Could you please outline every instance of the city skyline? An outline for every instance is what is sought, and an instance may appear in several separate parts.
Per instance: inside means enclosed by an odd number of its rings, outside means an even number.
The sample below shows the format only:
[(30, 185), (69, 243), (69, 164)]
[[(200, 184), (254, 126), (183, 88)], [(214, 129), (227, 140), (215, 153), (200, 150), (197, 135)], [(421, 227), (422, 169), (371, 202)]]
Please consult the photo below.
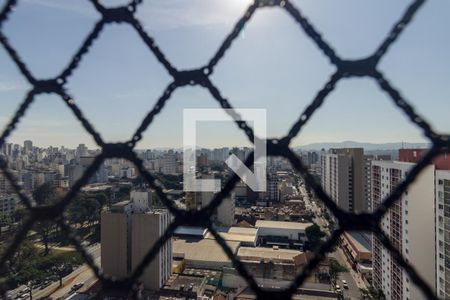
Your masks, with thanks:
[[(291, 147), (295, 150), (316, 151), (324, 149), (326, 150), (336, 148), (362, 148), (369, 151), (376, 150), (397, 150), (403, 148), (408, 148), (427, 149), (431, 147), (431, 143), (427, 142), (417, 143), (405, 141), (381, 143), (374, 143), (354, 141), (349, 141), (331, 142), (326, 141)], [(25, 139), (27, 140), (7, 142), (5, 144), (19, 145), (24, 148), (24, 142), (31, 141), (34, 148), (35, 147), (43, 149), (50, 147), (54, 147), (59, 148), (63, 147), (70, 150), (75, 150), (80, 145), (84, 145), (90, 149), (88, 150), (101, 150), (101, 148), (96, 145), (92, 147), (83, 143), (76, 143), (72, 147), (65, 145), (59, 145), (55, 144), (43, 145), (37, 144), (31, 139)], [(204, 149), (209, 150), (227, 148), (253, 148), (253, 144), (247, 143), (239, 145), (235, 144), (213, 147), (207, 147), (200, 144), (195, 147), (198, 149)], [(178, 147), (159, 147), (143, 148), (137, 147), (134, 149), (138, 151), (151, 150), (161, 151), (168, 150), (183, 150), (182, 146)]]
[[(0, 295), (6, 299), (160, 299), (233, 299), (286, 298), (399, 300), (450, 299), (450, 120), (448, 116), (450, 95), (449, 22), (450, 1), (400, 0), (357, 1), (271, 0), (0, 0), (0, 258)], [(255, 156), (251, 166), (242, 163)]]
[[(211, 79), (235, 108), (266, 108), (268, 112), (268, 137), (282, 137), (334, 71), (333, 67), (291, 18), (280, 9), (262, 9), (257, 12), (219, 64)], [(106, 142), (127, 141), (171, 79), (129, 26), (123, 25), (107, 25), (67, 84), (68, 91)], [(450, 122), (443, 109), (450, 94), (450, 87), (444, 80), (450, 76), (446, 51), (450, 43), (445, 37), (445, 14), (450, 4), (442, 1), (426, 3), (413, 22), (383, 59), (379, 68), (426, 120), (439, 132), (450, 132)], [(373, 142), (426, 141), (419, 130), (392, 104), (371, 79), (347, 79), (340, 82), (293, 142), (293, 146), (325, 141), (355, 140)], [(99, 18), (88, 2), (29, 0), (20, 3), (4, 26), (5, 34), (35, 75), (41, 77), (52, 77), (66, 65), (76, 48)], [(205, 64), (212, 56), (250, 1), (220, 1), (214, 2), (194, 1), (189, 6), (180, 1), (156, 1), (152, 10), (144, 3), (137, 16), (173, 65), (180, 69), (196, 68)], [(343, 4), (318, 4), (311, 1), (293, 1), (341, 57), (348, 58), (363, 57), (373, 52), (410, 1), (363, 3), (353, 1)], [(94, 143), (73, 115), (56, 96), (40, 95), (7, 141), (25, 140), (32, 137), (36, 144), (56, 144), (69, 145), (75, 141), (92, 147)], [(166, 147), (181, 147), (182, 124), (181, 119), (183, 108), (219, 108), (218, 103), (203, 89), (196, 86), (177, 89), (164, 109), (147, 130), (137, 148)], [(3, 49), (0, 52), (0, 96), (1, 102), (0, 125), (3, 129), (29, 88)], [(247, 138), (231, 123), (229, 127), (211, 126), (216, 132), (206, 132), (206, 140), (214, 145), (243, 143)], [(337, 17), (350, 8), (359, 12), (343, 19)], [(31, 26), (44, 32), (39, 35), (32, 34)], [(59, 43), (57, 52), (53, 47), (56, 39)], [(107, 1), (111, 6), (122, 2)], [(53, 26), (60, 23), (65, 29)]]

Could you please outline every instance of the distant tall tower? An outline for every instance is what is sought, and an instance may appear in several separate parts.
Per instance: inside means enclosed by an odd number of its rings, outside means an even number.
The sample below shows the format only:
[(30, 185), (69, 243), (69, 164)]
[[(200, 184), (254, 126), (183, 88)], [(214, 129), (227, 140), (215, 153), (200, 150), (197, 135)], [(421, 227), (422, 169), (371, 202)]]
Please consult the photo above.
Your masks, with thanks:
[(79, 144), (79, 145), (76, 150), (76, 157), (78, 162), (80, 161), (80, 157), (87, 156), (88, 154), (88, 148), (84, 145), (86, 144)]
[(177, 170), (176, 157), (172, 150), (169, 150), (162, 158), (162, 172), (163, 174), (170, 175), (177, 174)]
[(363, 212), (367, 206), (364, 200), (364, 173), (363, 148), (343, 148), (341, 149), (330, 149), (328, 153), (321, 155), (321, 163), (322, 175), (321, 182), (324, 190), (331, 196), (338, 206), (344, 210), (351, 212)]
[(27, 153), (31, 152), (33, 148), (33, 144), (31, 140), (27, 140), (25, 141), (24, 142), (24, 149), (25, 153)]

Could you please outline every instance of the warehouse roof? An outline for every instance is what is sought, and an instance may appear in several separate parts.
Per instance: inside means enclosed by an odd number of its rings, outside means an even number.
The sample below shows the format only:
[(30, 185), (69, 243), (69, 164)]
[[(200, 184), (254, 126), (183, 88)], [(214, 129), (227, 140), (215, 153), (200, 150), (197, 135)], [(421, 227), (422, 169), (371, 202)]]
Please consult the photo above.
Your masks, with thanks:
[(186, 226), (180, 226), (178, 227), (177, 227), (174, 233), (176, 235), (186, 235), (202, 237), (203, 238), (206, 234), (206, 229), (202, 227)]
[(257, 220), (255, 226), (255, 227), (260, 228), (276, 228), (287, 229), (300, 230), (304, 230), (314, 224), (312, 223), (291, 222), (283, 221), (279, 221), (261, 220)]
[[(174, 256), (183, 253), (184, 255), (184, 259), (194, 261), (202, 261), (225, 262), (229, 262), (230, 260), (222, 248), (215, 240), (211, 239), (203, 239), (196, 241), (187, 240), (183, 239), (173, 239), (173, 250)], [(227, 244), (231, 249), (235, 254), (240, 244), (241, 243), (237, 242), (227, 241)]]
[(364, 233), (352, 231), (350, 232), (344, 232), (344, 235), (349, 241), (352, 245), (357, 250), (361, 252), (371, 252), (372, 248), (372, 246), (370, 240), (370, 236)]
[[(254, 228), (231, 227), (220, 227), (215, 229), (223, 239), (227, 241), (232, 241), (239, 242), (256, 244), (257, 239), (257, 235), (258, 229)], [(209, 231), (205, 236), (205, 238), (210, 239), (214, 239), (214, 237)]]
[(240, 247), (238, 251), (238, 257), (245, 259), (275, 259), (288, 260), (292, 260), (296, 257), (302, 254), (303, 252), (297, 250), (285, 249), (268, 248), (258, 247)]

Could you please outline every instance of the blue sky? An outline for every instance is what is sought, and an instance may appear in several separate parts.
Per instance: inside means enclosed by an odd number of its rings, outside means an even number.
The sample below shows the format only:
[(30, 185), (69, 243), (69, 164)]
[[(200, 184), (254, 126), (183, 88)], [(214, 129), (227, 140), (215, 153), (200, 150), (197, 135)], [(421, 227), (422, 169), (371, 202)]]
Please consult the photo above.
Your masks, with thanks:
[[(268, 108), (268, 137), (283, 136), (335, 69), (287, 13), (279, 8), (265, 8), (257, 11), (210, 78), (235, 108)], [(128, 24), (107, 26), (69, 80), (67, 88), (79, 106), (106, 141), (123, 141), (128, 139), (172, 79)], [(449, 1), (436, 0), (427, 2), (397, 42), (382, 60), (379, 68), (385, 75), (439, 132), (450, 133), (450, 68)], [(245, 0), (146, 0), (136, 15), (173, 65), (180, 69), (196, 68), (206, 64), (250, 2)], [(349, 140), (367, 142), (424, 142), (420, 131), (412, 126), (371, 79), (348, 79), (342, 81), (294, 141), (292, 145)], [(37, 78), (52, 78), (62, 70), (99, 17), (88, 1), (58, 0), (22, 0), (2, 30)], [(293, 1), (341, 57), (352, 59), (368, 56), (379, 45), (411, 1), (390, 0), (365, 1), (299, 0)], [(31, 139), (38, 145), (64, 145), (72, 147), (80, 143), (95, 144), (56, 96), (39, 96), (9, 141), (22, 143), (26, 139)], [(146, 132), (138, 148), (182, 146), (182, 108), (218, 108), (217, 102), (201, 87), (186, 87), (177, 90), (163, 111)], [(4, 49), (0, 47), (0, 124), (3, 128), (30, 87), (10, 61)], [(209, 147), (246, 144), (245, 136), (232, 124), (212, 124), (199, 132), (199, 143)], [(106, 5), (117, 5), (125, 1), (102, 1)]]

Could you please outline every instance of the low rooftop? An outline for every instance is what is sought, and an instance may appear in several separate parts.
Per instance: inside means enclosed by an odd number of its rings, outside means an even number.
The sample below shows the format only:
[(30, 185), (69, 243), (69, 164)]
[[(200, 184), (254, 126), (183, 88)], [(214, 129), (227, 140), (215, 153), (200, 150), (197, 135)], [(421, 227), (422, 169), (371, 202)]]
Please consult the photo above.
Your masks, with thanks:
[(372, 250), (372, 246), (370, 240), (370, 236), (369, 236), (365, 233), (351, 231), (349, 232), (344, 232), (344, 234), (347, 239), (352, 245), (354, 247), (359, 251), (362, 252), (371, 252)]
[[(223, 239), (227, 241), (231, 241), (249, 243), (256, 244), (257, 239), (257, 235), (258, 229), (254, 228), (232, 227), (221, 227), (216, 229), (219, 234)], [(204, 238), (210, 239), (214, 239), (214, 236), (208, 231)]]
[[(230, 262), (230, 260), (222, 248), (215, 240), (211, 239), (203, 239), (195, 241), (183, 239), (173, 239), (173, 252), (175, 257), (178, 254), (184, 254), (184, 258), (188, 261), (207, 261), (221, 263), (226, 263)], [(240, 244), (239, 242), (228, 241), (227, 244), (235, 254)]]
[(261, 220), (257, 220), (255, 226), (255, 227), (260, 228), (278, 228), (287, 229), (300, 230), (304, 230), (314, 224), (312, 223), (292, 222), (285, 221), (281, 221)]
[(257, 259), (255, 260), (267, 259), (293, 260), (296, 257), (303, 254), (303, 252), (297, 250), (285, 249), (268, 248), (260, 247), (240, 247), (238, 251), (238, 257), (245, 259)]

